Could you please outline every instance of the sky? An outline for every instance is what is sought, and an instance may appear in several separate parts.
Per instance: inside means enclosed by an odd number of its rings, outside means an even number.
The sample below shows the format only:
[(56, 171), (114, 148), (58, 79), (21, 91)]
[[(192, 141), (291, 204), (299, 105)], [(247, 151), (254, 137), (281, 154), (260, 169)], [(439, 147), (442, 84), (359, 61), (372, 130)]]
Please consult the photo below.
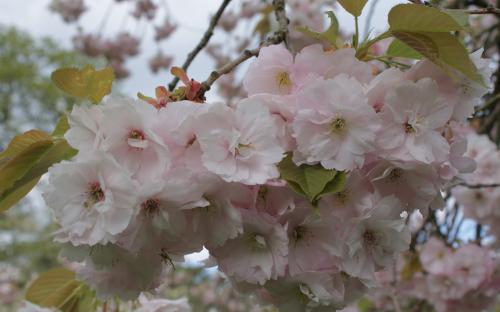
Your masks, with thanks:
[[(153, 94), (155, 86), (165, 85), (171, 80), (171, 75), (165, 71), (157, 75), (151, 73), (148, 66), (148, 59), (157, 53), (158, 48), (153, 42), (154, 33), (151, 28), (146, 28), (144, 23), (138, 23), (131, 17), (126, 17), (131, 10), (131, 6), (115, 4), (113, 0), (85, 0), (89, 8), (78, 23), (86, 30), (95, 32), (102, 27), (102, 36), (110, 36), (120, 30), (126, 29), (134, 35), (138, 35), (145, 41), (141, 45), (141, 51), (140, 55), (129, 60), (126, 65), (131, 73), (130, 77), (118, 84), (120, 92), (133, 96), (138, 92), (146, 94)], [(172, 36), (161, 45), (161, 49), (166, 53), (174, 56), (174, 65), (181, 65), (187, 54), (198, 42), (202, 36), (207, 26), (211, 15), (216, 11), (222, 0), (161, 0), (162, 5), (157, 17), (156, 25), (161, 22), (166, 11), (180, 27)], [(64, 47), (71, 48), (71, 38), (76, 32), (76, 28), (63, 22), (61, 18), (47, 9), (51, 0), (0, 0), (0, 25), (7, 26), (14, 26), (27, 32), (35, 37), (50, 36)], [(369, 0), (360, 19), (361, 38), (364, 37), (365, 24), (369, 9), (373, 2), (377, 1), (371, 25), (372, 33), (383, 32), (387, 27), (387, 12), (396, 4), (406, 2), (399, 0)], [(214, 69), (212, 60), (202, 52), (195, 60), (188, 71), (190, 77), (203, 81), (210, 73)], [(346, 33), (354, 31), (353, 17), (340, 8), (336, 13), (341, 29)], [(50, 222), (39, 191), (35, 189), (30, 195), (32, 201), (41, 205), (36, 204), (34, 209), (40, 219)], [(188, 257), (188, 262), (192, 264), (207, 257), (208, 253), (205, 251)], [(233, 5), (237, 5), (239, 1), (234, 0), (228, 9)], [(214, 41), (219, 36), (216, 31)], [(207, 96), (217, 98), (215, 94)], [(103, 26), (102, 20), (107, 20)]]
[[(170, 74), (165, 71), (155, 75), (150, 72), (147, 60), (158, 52), (158, 48), (153, 42), (153, 29), (144, 27), (145, 23), (138, 24), (132, 17), (126, 17), (128, 12), (132, 10), (130, 4), (117, 4), (112, 0), (84, 0), (89, 9), (83, 14), (79, 24), (86, 30), (96, 31), (101, 27), (104, 16), (108, 16), (102, 32), (102, 36), (109, 36), (122, 29), (127, 29), (133, 34), (140, 35), (145, 44), (141, 44), (141, 52), (139, 56), (128, 60), (126, 67), (133, 73), (129, 78), (122, 82), (118, 86), (121, 92), (133, 96), (139, 91), (145, 94), (153, 94), (155, 86), (167, 84), (171, 78)], [(174, 65), (180, 65), (189, 51), (196, 45), (206, 29), (210, 17), (217, 9), (222, 0), (161, 0), (160, 10), (157, 15), (157, 24), (161, 22), (166, 11), (180, 26), (171, 38), (162, 43), (161, 48), (167, 54), (174, 55)], [(51, 0), (0, 0), (0, 25), (12, 25), (24, 30), (36, 37), (49, 36), (55, 39), (64, 47), (71, 48), (71, 38), (76, 32), (76, 28), (64, 23), (60, 17), (47, 9)], [(375, 12), (372, 19), (373, 33), (384, 31), (387, 26), (387, 13), (394, 4), (406, 2), (399, 0), (369, 0), (360, 19), (361, 31), (363, 31), (370, 5), (376, 1)], [(194, 61), (188, 73), (197, 80), (203, 81), (214, 68), (212, 60), (202, 52)], [(341, 28), (345, 31), (353, 31), (354, 27), (352, 16), (340, 8), (337, 13)], [(233, 0), (228, 9), (240, 2)], [(217, 40), (217, 31), (213, 39)]]

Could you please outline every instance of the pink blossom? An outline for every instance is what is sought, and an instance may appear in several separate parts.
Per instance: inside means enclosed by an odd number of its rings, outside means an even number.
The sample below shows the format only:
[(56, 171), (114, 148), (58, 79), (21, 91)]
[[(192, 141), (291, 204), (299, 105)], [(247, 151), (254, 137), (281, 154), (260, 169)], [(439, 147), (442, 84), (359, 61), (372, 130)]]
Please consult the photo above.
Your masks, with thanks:
[(202, 158), (203, 163), (208, 170), (220, 176), (229, 183), (233, 181), (248, 184), (257, 184), (264, 183), (270, 179), (279, 177), (276, 165), (282, 158), (284, 152), (278, 143), (276, 127), (268, 109), (262, 105), (239, 105), (233, 110), (222, 104), (206, 105), (207, 110), (198, 116), (198, 124), (195, 131), (197, 140), (203, 153)]
[(280, 94), (288, 94), (292, 92), (295, 83), (292, 76), (293, 70), (293, 56), (286, 48), (281, 45), (271, 45), (271, 46), (260, 49), (259, 57), (252, 63), (251, 63), (243, 81), (244, 88), (248, 93), (250, 95), (261, 93)]
[(449, 120), (452, 112), (452, 107), (439, 97), (436, 83), (430, 79), (424, 78), (415, 83), (411, 82), (406, 82), (397, 87), (387, 95), (385, 105), (382, 113), (382, 119), (385, 125), (381, 130), (377, 139), (377, 144), (382, 149), (382, 153), (387, 159), (405, 161), (415, 160), (428, 164), (446, 160), (450, 148), (448, 143), (440, 132)]
[(348, 76), (354, 78), (361, 83), (367, 83), (371, 81), (373, 77), (371, 66), (364, 62), (358, 60), (355, 56), (355, 50), (351, 48), (346, 48), (325, 52), (320, 44), (314, 44), (306, 47), (299, 52), (295, 58), (294, 72), (294, 76), (297, 81), (305, 81), (307, 77), (311, 75), (327, 79), (332, 79), (339, 75), (343, 74)]
[(238, 281), (243, 281), (262, 284), (271, 279), (275, 279), (284, 275), (287, 263), (288, 245), (288, 241), (286, 232), (282, 225), (273, 220), (269, 215), (248, 210), (241, 210), (244, 232), (237, 237), (229, 240), (221, 247), (211, 250), (211, 252), (216, 258), (220, 268), (224, 273)]
[(109, 156), (97, 152), (89, 156), (73, 161), (64, 161), (50, 168), (49, 185), (43, 195), (46, 202), (54, 211), (55, 215), (61, 227), (56, 234), (57, 240), (64, 242), (70, 242), (75, 245), (87, 244), (92, 245), (116, 241), (117, 235), (124, 231), (133, 216), (133, 208), (137, 200), (134, 190), (135, 185), (125, 170), (121, 167)]
[(158, 136), (153, 132), (152, 127), (157, 116), (157, 112), (154, 107), (142, 101), (135, 101), (131, 99), (115, 97), (111, 97), (106, 101), (103, 116), (107, 122), (99, 129), (103, 137), (102, 146), (102, 150), (109, 153), (137, 179), (142, 180), (153, 179), (163, 174), (170, 164), (169, 155), (169, 151)]
[(330, 80), (319, 80), (308, 85), (298, 96), (299, 107), (297, 115), (293, 122), (293, 134), (297, 142), (297, 149), (294, 153), (294, 161), (299, 164), (303, 163), (312, 164), (319, 163), (327, 169), (350, 170), (361, 167), (364, 162), (365, 154), (374, 150), (375, 132), (378, 128), (377, 117), (374, 110), (367, 104), (367, 99), (358, 81), (345, 75), (340, 75)]

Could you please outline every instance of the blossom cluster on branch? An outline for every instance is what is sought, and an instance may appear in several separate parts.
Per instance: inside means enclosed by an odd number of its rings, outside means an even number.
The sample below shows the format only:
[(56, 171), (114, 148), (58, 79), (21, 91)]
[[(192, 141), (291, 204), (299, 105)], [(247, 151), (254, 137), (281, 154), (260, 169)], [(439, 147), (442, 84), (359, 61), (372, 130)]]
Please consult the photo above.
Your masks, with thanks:
[[(393, 311), (395, 299), (403, 311), (429, 311), (446, 312), (457, 311), (461, 312), (480, 311), (489, 311), (497, 301), (497, 294), (500, 286), (499, 281), (498, 259), (490, 248), (471, 243), (465, 244), (457, 248), (446, 246), (443, 241), (433, 236), (425, 243), (420, 245), (416, 253), (406, 253), (399, 258), (394, 269), (377, 273), (377, 280), (381, 286), (367, 294), (374, 311)], [(354, 305), (342, 312), (360, 311)]]
[[(76, 275), (97, 291), (99, 298), (109, 298), (118, 295), (125, 299), (135, 299), (143, 291), (152, 290), (160, 284), (164, 269), (187, 254), (207, 248), (213, 260), (239, 290), (256, 293), (264, 301), (274, 304), (284, 311), (338, 309), (355, 300), (377, 284), (376, 273), (388, 268), (401, 251), (408, 249), (411, 238), (406, 216), (413, 213), (428, 214), (427, 208), (440, 201), (440, 188), (452, 182), (456, 176), (474, 170), (475, 162), (465, 154), (467, 137), (454, 129), (473, 112), (475, 103), (489, 89), (457, 73), (452, 77), (427, 60), (419, 61), (406, 72), (392, 68), (374, 77), (371, 65), (356, 59), (354, 49), (324, 50), (321, 45), (309, 45), (293, 56), (282, 44), (261, 48), (258, 58), (250, 66), (243, 83), (249, 96), (232, 105), (186, 101), (170, 102), (163, 107), (156, 107), (146, 102), (124, 97), (110, 96), (100, 105), (74, 107), (69, 117), (70, 127), (64, 138), (80, 152), (74, 159), (57, 164), (50, 169), (49, 185), (44, 193), (45, 201), (53, 210), (60, 227), (54, 237), (64, 244), (63, 256), (81, 262)], [(474, 53), (473, 57), (484, 78), (490, 77), (485, 61)], [(316, 185), (325, 176), (330, 175), (332, 184)], [(305, 183), (287, 170), (305, 174)]]

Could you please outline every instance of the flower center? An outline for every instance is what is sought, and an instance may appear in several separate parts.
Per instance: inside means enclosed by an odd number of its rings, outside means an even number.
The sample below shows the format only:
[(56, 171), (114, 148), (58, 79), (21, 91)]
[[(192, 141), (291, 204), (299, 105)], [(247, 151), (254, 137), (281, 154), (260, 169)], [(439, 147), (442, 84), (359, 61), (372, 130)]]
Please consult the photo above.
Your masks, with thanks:
[(316, 296), (308, 285), (304, 283), (300, 283), (299, 285), (299, 289), (302, 295), (301, 298), (304, 303), (307, 303), (311, 301), (317, 303), (319, 303), (320, 299)]
[(132, 129), (129, 133), (127, 137), (127, 141), (128, 145), (134, 148), (141, 150), (147, 147), (148, 143), (148, 142), (145, 135), (143, 131), (136, 129)]
[(258, 249), (264, 249), (268, 246), (267, 245), (265, 238), (262, 235), (258, 234), (255, 234), (253, 238), (254, 239), (255, 247)]
[(402, 174), (402, 170), (398, 168), (395, 168), (391, 170), (388, 175), (388, 178), (390, 182), (396, 182), (401, 179)]
[(93, 206), (94, 204), (102, 201), (106, 198), (104, 192), (101, 187), (99, 182), (91, 182), (93, 183), (89, 183), (89, 188), (87, 192), (87, 199), (84, 203), (84, 207), (89, 208)]
[(345, 119), (341, 118), (337, 118), (333, 120), (331, 124), (331, 131), (334, 133), (340, 134), (340, 133), (344, 132), (344, 131), (346, 127), (346, 123)]
[(377, 245), (379, 241), (379, 237), (376, 232), (375, 232), (371, 230), (366, 230), (363, 234), (363, 241), (366, 247), (367, 246), (375, 246)]
[(249, 154), (252, 147), (252, 145), (250, 144), (244, 144), (240, 143), (236, 146), (235, 151), (235, 155), (238, 156), (246, 157)]
[(150, 198), (152, 199), (148, 199), (141, 204), (142, 213), (147, 217), (152, 217), (158, 214), (159, 212), (160, 202), (158, 199)]
[(307, 232), (307, 230), (305, 227), (301, 226), (297, 226), (293, 232), (293, 237), (295, 242), (296, 242), (304, 238)]
[(144, 133), (142, 131), (135, 129), (134, 129), (130, 131), (128, 137), (129, 139), (144, 140), (145, 138)]
[(348, 190), (345, 190), (338, 192), (334, 194), (335, 200), (342, 204), (344, 204), (348, 201), (349, 197), (349, 193)]
[(289, 88), (291, 85), (291, 80), (289, 75), (288, 72), (279, 72), (276, 76), (276, 80), (279, 88)]
[(411, 123), (406, 122), (403, 126), (404, 127), (405, 133), (410, 134), (412, 134), (416, 132), (416, 130), (413, 125), (409, 124)]

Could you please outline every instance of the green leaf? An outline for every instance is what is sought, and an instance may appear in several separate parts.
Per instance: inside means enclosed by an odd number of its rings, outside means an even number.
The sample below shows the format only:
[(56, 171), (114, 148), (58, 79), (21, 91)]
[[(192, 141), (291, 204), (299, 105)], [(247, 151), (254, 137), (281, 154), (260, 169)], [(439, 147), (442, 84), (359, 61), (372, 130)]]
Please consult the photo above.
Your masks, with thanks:
[(62, 68), (57, 70), (52, 73), (51, 78), (57, 87), (67, 94), (75, 97), (88, 99), (94, 103), (99, 103), (103, 97), (111, 92), (112, 87), (112, 83), (114, 79), (114, 72), (110, 66), (100, 70), (96, 70), (92, 65), (87, 65), (81, 69), (75, 68)]
[(346, 174), (343, 172), (338, 172), (334, 179), (328, 182), (321, 193), (320, 193), (318, 197), (320, 198), (324, 195), (331, 193), (336, 193), (341, 191), (344, 189), (346, 180)]
[(363, 297), (358, 301), (358, 305), (357, 305), (360, 312), (374, 312), (376, 308), (374, 304), (368, 298), (364, 297)]
[(406, 32), (392, 31), (393, 36), (414, 49), (434, 63), (441, 67), (452, 75), (454, 73), (448, 69), (452, 68), (457, 70), (468, 78), (483, 85), (482, 77), (477, 73), (477, 68), (471, 60), (468, 52), (461, 42), (451, 34), (447, 33), (425, 32)]
[(293, 162), (291, 154), (288, 154), (280, 163), (278, 166), (280, 173), (282, 179), (286, 180), (290, 188), (300, 194), (306, 196), (313, 204), (323, 195), (327, 193), (336, 192), (343, 188), (345, 180), (345, 175), (335, 170), (328, 170), (319, 165), (305, 165), (305, 164), (298, 166)]
[(414, 59), (421, 59), (422, 55), (414, 49), (409, 46), (401, 41), (397, 39), (394, 39), (389, 46), (386, 52), (386, 55), (392, 57), (398, 57)]
[(72, 271), (62, 268), (56, 268), (43, 273), (30, 285), (25, 295), (25, 299), (40, 306), (50, 308), (56, 308), (63, 312), (87, 312), (96, 311), (98, 303), (95, 292), (82, 282), (75, 280), (75, 275)]
[[(42, 175), (46, 173), (49, 167), (62, 160), (72, 158), (77, 152), (62, 138), (53, 137), (42, 131), (36, 130), (31, 130), (14, 138), (5, 151), (0, 154), (0, 212), (7, 210), (24, 197), (37, 183)], [(61, 131), (62, 125), (56, 133)]]
[(0, 212), (6, 211), (17, 203), (23, 198), (39, 183), (40, 177), (39, 177), (25, 183), (21, 187), (13, 188), (12, 191), (8, 191), (1, 195), (0, 200)]
[(53, 144), (50, 136), (42, 131), (30, 131), (15, 137), (6, 150), (0, 156), (0, 194), (9, 188), (18, 180), (23, 177), (38, 160)]
[(58, 120), (58, 121), (53, 132), (52, 131), (52, 136), (57, 137), (63, 137), (64, 135), (70, 127), (69, 124), (68, 119), (66, 114), (63, 114)]
[(442, 11), (450, 16), (460, 25), (464, 28), (468, 27), (469, 25), (469, 19), (470, 15), (466, 10), (454, 9), (443, 9)]
[(0, 153), (0, 168), (3, 162), (13, 156), (27, 148), (33, 143), (41, 141), (50, 139), (50, 135), (42, 131), (34, 129), (36, 130), (31, 130), (24, 133), (15, 137), (9, 144), (5, 150)]
[(444, 32), (459, 31), (463, 29), (462, 25), (459, 23), (452, 17), (450, 15), (435, 8), (427, 6), (414, 4), (399, 4), (391, 9), (388, 16), (388, 19), (391, 31), (423, 32)]
[(44, 306), (43, 303), (47, 301), (51, 301), (50, 297), (58, 296), (58, 291), (65, 291), (64, 289), (70, 282), (74, 281), (75, 275), (72, 271), (62, 268), (56, 268), (43, 273), (30, 285), (26, 292), (25, 299), (35, 304), (39, 305)]
[[(25, 196), (37, 183), (42, 175), (46, 173), (50, 166), (63, 160), (72, 158), (77, 154), (77, 150), (74, 149), (64, 140), (59, 139), (52, 142), (50, 147), (40, 154), (36, 160), (32, 163), (25, 164), (28, 169), (23, 171), (23, 175), (8, 187), (0, 192), (0, 211), (4, 211), (10, 208)], [(14, 167), (19, 171), (19, 165)]]
[(338, 1), (346, 11), (347, 11), (351, 14), (356, 17), (360, 16), (364, 7), (367, 2), (367, 0), (338, 0)]
[(95, 291), (92, 291), (88, 286), (84, 285), (82, 288), (80, 298), (77, 305), (77, 311), (82, 312), (92, 311), (96, 311), (99, 303), (99, 301), (97, 300)]
[(338, 21), (333, 11), (325, 12), (330, 20), (330, 25), (328, 29), (323, 32), (317, 32), (312, 30), (307, 27), (297, 27), (297, 30), (309, 36), (318, 40), (323, 40), (329, 42), (333, 46), (337, 47), (337, 38), (339, 27)]
[(420, 261), (418, 253), (411, 253), (405, 255), (405, 262), (400, 274), (401, 278), (403, 281), (407, 281), (411, 280), (415, 273), (420, 272), (423, 270), (422, 265)]

